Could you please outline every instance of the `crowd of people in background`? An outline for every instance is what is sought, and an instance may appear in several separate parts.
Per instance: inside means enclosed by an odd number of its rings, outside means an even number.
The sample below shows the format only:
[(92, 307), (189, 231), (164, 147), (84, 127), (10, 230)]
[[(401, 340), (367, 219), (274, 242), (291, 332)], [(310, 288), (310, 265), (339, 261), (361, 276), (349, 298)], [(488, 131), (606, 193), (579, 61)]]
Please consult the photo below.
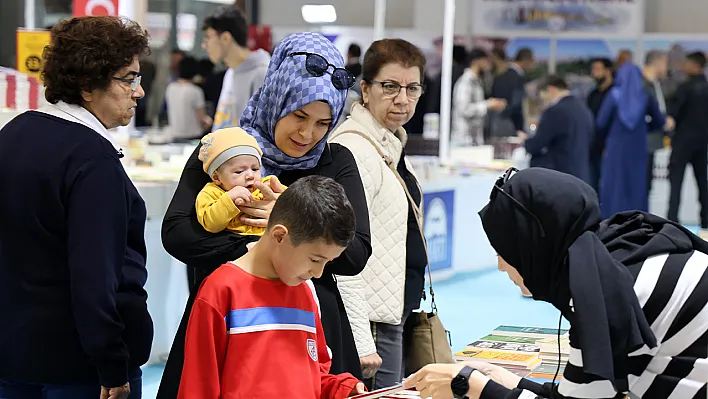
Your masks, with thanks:
[(708, 114), (702, 110), (708, 109), (708, 83), (705, 78), (706, 56), (701, 51), (686, 55), (684, 68), (687, 78), (674, 92), (664, 92), (662, 85), (668, 73), (668, 54), (660, 51), (649, 51), (641, 68), (634, 63), (632, 52), (621, 50), (615, 62), (605, 58), (592, 59), (590, 72), (596, 86), (585, 99), (575, 95), (564, 78), (554, 75), (543, 77), (537, 87), (543, 106), (538, 123), (532, 128), (524, 119), (524, 99), (526, 95), (524, 73), (534, 69), (533, 54), (529, 49), (520, 49), (512, 62), (507, 61), (503, 49), (494, 48), (490, 53), (476, 47), (468, 53), (466, 68), (453, 89), (451, 141), (453, 145), (464, 146), (489, 143), (491, 137), (515, 137), (520, 139), (530, 159), (530, 164), (569, 173), (587, 182), (596, 190), (604, 217), (626, 210), (648, 211), (657, 151), (665, 147), (665, 140), (669, 142), (672, 149), (669, 165), (670, 188), (668, 218), (677, 222), (686, 165), (691, 164), (698, 185), (701, 235), (708, 237), (708, 130)]

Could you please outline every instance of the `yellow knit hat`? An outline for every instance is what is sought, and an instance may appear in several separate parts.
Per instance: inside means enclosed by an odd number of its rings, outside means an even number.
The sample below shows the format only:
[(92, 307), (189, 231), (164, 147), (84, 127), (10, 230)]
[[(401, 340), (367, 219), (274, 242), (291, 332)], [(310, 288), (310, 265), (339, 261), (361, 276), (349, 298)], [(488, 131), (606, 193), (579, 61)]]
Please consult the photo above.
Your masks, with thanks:
[(261, 161), (262, 152), (255, 138), (242, 129), (237, 127), (218, 130), (204, 136), (201, 141), (202, 145), (198, 157), (203, 163), (203, 170), (210, 176), (222, 165), (230, 159), (236, 156), (243, 155), (250, 155), (258, 158), (259, 162)]

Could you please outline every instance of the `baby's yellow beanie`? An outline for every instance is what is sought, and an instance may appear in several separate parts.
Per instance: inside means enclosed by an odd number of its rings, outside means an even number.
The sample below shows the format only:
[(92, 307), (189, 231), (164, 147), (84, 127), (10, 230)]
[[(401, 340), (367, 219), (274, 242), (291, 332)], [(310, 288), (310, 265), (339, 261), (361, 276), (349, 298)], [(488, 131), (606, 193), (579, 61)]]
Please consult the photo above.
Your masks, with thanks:
[(204, 136), (201, 141), (202, 145), (198, 157), (203, 163), (203, 170), (211, 177), (216, 170), (227, 161), (236, 156), (243, 155), (250, 155), (255, 157), (261, 162), (262, 152), (255, 138), (242, 129), (237, 127), (232, 127), (218, 130)]

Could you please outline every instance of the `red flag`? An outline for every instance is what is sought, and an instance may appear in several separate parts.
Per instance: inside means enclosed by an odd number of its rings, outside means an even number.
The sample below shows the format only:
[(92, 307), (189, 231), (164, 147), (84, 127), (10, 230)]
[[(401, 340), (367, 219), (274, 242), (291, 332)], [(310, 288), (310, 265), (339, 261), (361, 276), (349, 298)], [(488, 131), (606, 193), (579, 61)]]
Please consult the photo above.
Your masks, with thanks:
[(119, 0), (73, 0), (73, 17), (90, 16), (103, 16), (107, 15), (116, 16), (118, 15), (118, 4)]

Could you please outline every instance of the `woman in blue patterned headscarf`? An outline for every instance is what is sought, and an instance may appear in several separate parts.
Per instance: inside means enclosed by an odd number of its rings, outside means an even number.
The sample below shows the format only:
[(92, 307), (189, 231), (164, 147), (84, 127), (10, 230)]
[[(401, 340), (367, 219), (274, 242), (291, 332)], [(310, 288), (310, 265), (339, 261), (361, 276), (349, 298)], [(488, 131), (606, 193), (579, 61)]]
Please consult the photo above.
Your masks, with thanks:
[[(350, 325), (333, 275), (357, 275), (363, 270), (371, 254), (368, 212), (362, 182), (353, 156), (349, 150), (338, 144), (326, 144), (326, 138), (341, 115), (348, 89), (355, 80), (345, 71), (343, 57), (329, 40), (317, 33), (296, 33), (287, 37), (275, 48), (263, 86), (251, 98), (241, 120), (241, 127), (256, 138), (263, 151), (262, 166), (265, 175), (275, 175), (286, 186), (305, 176), (318, 175), (332, 178), (343, 186), (354, 209), (356, 218), (356, 237), (340, 257), (328, 264), (322, 277), (313, 280), (320, 303), (322, 324), (328, 345), (332, 352), (331, 374), (349, 372), (361, 379), (361, 367)], [(247, 252), (247, 245), (256, 241), (258, 236), (243, 236), (226, 231), (214, 235), (205, 231), (196, 219), (195, 200), (202, 187), (211, 181), (198, 158), (199, 145), (187, 163), (163, 223), (162, 234), (164, 248), (173, 256), (195, 270), (196, 286), (211, 272), (224, 263), (240, 257)], [(176, 335), (157, 398), (175, 398), (178, 391), (183, 359), (184, 333), (194, 297), (190, 297), (182, 322)], [(265, 196), (265, 200), (240, 209), (249, 216), (242, 219), (244, 224), (265, 227), (273, 204), (281, 188), (278, 184), (269, 187), (258, 182), (257, 186)]]
[(631, 210), (648, 211), (648, 203), (646, 183), (646, 167), (647, 129), (659, 130), (664, 127), (665, 117), (659, 109), (656, 98), (650, 95), (644, 85), (642, 73), (636, 65), (628, 63), (619, 68), (614, 85), (605, 99), (597, 117), (597, 124), (599, 131), (606, 135), (605, 155), (602, 164), (600, 195), (600, 205), (603, 219), (620, 212)]
[[(283, 171), (288, 170), (309, 169), (317, 165), (326, 145), (325, 137), (333, 128), (341, 115), (348, 91), (339, 89), (333, 85), (333, 80), (341, 85), (351, 86), (354, 80), (346, 81), (351, 75), (343, 69), (344, 61), (340, 51), (327, 39), (318, 33), (304, 32), (290, 35), (277, 45), (270, 63), (264, 84), (249, 101), (240, 122), (242, 128), (256, 138), (263, 151), (263, 167), (267, 174), (279, 175)], [(283, 125), (301, 108), (317, 106), (323, 111), (321, 121), (326, 122), (313, 132), (313, 137), (292, 137), (296, 141), (306, 145), (302, 149), (288, 145), (287, 141), (279, 142), (280, 136), (295, 133)], [(313, 67), (330, 72), (315, 77), (309, 70)], [(309, 54), (316, 54), (322, 57), (315, 59)], [(322, 109), (324, 104), (328, 105), (329, 110)]]

